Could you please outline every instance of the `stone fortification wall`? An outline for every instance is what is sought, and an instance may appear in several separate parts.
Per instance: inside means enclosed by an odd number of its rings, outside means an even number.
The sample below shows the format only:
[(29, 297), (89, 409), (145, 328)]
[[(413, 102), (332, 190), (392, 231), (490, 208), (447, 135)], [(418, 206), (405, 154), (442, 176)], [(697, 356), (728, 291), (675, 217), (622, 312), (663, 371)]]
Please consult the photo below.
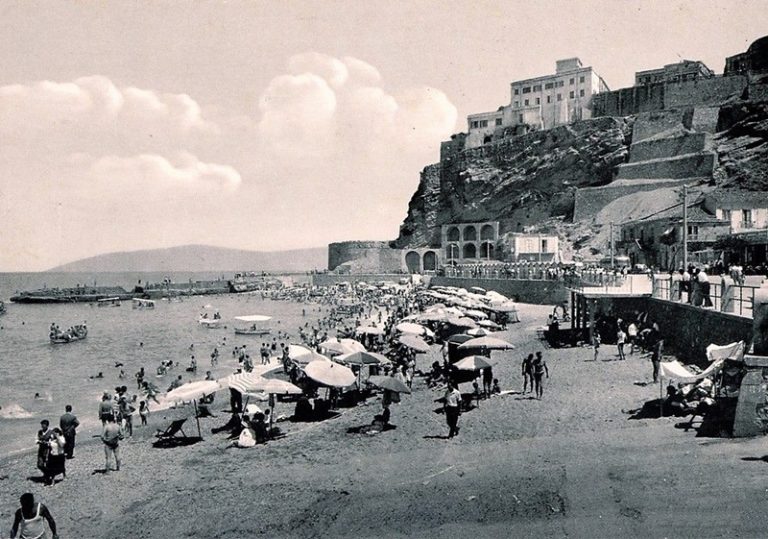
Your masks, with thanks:
[(624, 196), (643, 191), (652, 191), (658, 189), (678, 185), (682, 182), (678, 180), (661, 180), (653, 182), (636, 182), (632, 183), (628, 182), (621, 185), (611, 185), (600, 187), (578, 189), (575, 193), (573, 221), (576, 222), (591, 219), (608, 204)]
[(715, 154), (710, 152), (702, 152), (694, 154), (689, 154), (671, 158), (656, 159), (634, 163), (623, 164), (618, 166), (618, 179), (651, 179), (658, 178), (679, 179), (697, 177), (711, 177), (715, 163)]
[(632, 143), (635, 144), (645, 139), (667, 132), (677, 132), (684, 128), (690, 128), (691, 124), (692, 111), (669, 110), (649, 113), (639, 114), (635, 120), (632, 133)]
[(718, 121), (720, 108), (718, 105), (713, 107), (698, 107), (694, 108), (691, 124), (691, 128), (696, 131), (699, 132), (712, 134), (717, 133)]
[(721, 76), (705, 79), (667, 84), (664, 97), (664, 109), (720, 104), (733, 97), (741, 97), (748, 84), (747, 77), (738, 75), (725, 77)]
[(468, 289), (474, 286), (498, 292), (506, 296), (525, 303), (554, 305), (564, 303), (568, 298), (568, 293), (563, 283), (556, 281), (496, 279), (470, 278), (460, 278), (437, 276), (431, 278), (431, 286), (454, 286)]
[(739, 75), (737, 76), (719, 77), (674, 83), (663, 83), (625, 88), (596, 95), (592, 98), (592, 117), (611, 116), (625, 116), (684, 107), (690, 107), (723, 103), (734, 97), (740, 97), (747, 87), (747, 77)]
[(402, 270), (402, 250), (390, 248), (389, 242), (377, 241), (351, 241), (328, 244), (328, 269), (333, 270), (342, 264), (348, 264), (352, 273), (370, 273), (397, 272)]
[(706, 133), (686, 133), (684, 132), (668, 138), (652, 138), (640, 141), (632, 145), (630, 149), (630, 164), (653, 159), (668, 158), (693, 153), (699, 152), (705, 149), (706, 139)]
[(706, 358), (706, 346), (712, 343), (722, 345), (742, 340), (749, 344), (752, 336), (752, 319), (734, 315), (648, 297), (634, 298), (605, 298), (598, 300), (598, 311), (627, 320), (634, 319), (638, 313), (647, 312), (649, 321), (658, 323), (664, 342), (665, 353), (671, 353), (688, 362), (704, 366), (708, 365)]

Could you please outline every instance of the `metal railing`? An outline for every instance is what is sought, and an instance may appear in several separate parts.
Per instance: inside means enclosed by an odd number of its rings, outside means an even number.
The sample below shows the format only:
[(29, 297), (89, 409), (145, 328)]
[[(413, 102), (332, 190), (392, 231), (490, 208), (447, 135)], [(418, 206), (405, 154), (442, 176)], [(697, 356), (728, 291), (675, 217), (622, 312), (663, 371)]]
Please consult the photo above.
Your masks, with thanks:
[(678, 303), (688, 303), (694, 306), (705, 308), (749, 318), (751, 318), (755, 291), (760, 287), (734, 284), (727, 284), (723, 281), (717, 282), (710, 282), (709, 295), (711, 306), (705, 305), (706, 301), (703, 296), (699, 297), (694, 293), (681, 292), (680, 287), (681, 281), (674, 281), (669, 277), (662, 277), (656, 276), (653, 283), (653, 297), (667, 301)]

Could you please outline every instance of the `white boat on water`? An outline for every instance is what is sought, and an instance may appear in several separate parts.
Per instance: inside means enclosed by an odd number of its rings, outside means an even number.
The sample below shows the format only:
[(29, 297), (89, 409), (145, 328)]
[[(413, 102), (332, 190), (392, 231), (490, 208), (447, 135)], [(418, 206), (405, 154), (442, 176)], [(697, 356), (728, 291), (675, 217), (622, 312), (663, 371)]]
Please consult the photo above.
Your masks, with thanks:
[(132, 308), (141, 310), (154, 309), (155, 307), (155, 301), (141, 298), (132, 298)]
[(97, 300), (97, 305), (100, 307), (121, 307), (121, 301), (119, 297), (113, 297), (111, 298), (105, 298)]
[(236, 321), (235, 330), (235, 334), (242, 335), (265, 335), (271, 333), (271, 329), (265, 324), (273, 318), (265, 315), (247, 315), (245, 316), (238, 316), (234, 318)]

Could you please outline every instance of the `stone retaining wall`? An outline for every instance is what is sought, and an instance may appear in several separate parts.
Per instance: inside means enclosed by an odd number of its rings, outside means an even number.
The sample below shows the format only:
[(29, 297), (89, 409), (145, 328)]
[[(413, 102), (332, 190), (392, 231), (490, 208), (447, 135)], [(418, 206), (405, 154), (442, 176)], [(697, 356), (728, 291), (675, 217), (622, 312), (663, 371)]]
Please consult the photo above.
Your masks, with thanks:
[[(630, 164), (653, 159), (677, 157), (681, 155), (696, 153), (704, 150), (706, 141), (706, 133), (682, 133), (672, 137), (658, 139), (654, 138), (643, 140), (633, 144), (630, 149)], [(717, 114), (715, 114), (715, 124), (717, 120)]]
[(683, 155), (671, 158), (657, 159), (619, 165), (617, 179), (647, 179), (662, 178), (679, 179), (697, 177), (711, 177), (715, 163), (715, 154), (710, 152), (702, 152), (693, 154)]
[(557, 281), (501, 279), (473, 278), (460, 278), (437, 276), (431, 278), (431, 286), (450, 286), (468, 289), (472, 287), (480, 287), (488, 290), (492, 290), (524, 303), (557, 305), (567, 301), (568, 295), (564, 283)]
[(661, 179), (656, 182), (617, 186), (610, 185), (599, 187), (577, 189), (574, 196), (574, 208), (573, 221), (576, 222), (592, 218), (608, 204), (621, 197), (643, 191), (651, 191), (662, 188), (680, 185), (680, 180), (670, 180), (666, 181)]

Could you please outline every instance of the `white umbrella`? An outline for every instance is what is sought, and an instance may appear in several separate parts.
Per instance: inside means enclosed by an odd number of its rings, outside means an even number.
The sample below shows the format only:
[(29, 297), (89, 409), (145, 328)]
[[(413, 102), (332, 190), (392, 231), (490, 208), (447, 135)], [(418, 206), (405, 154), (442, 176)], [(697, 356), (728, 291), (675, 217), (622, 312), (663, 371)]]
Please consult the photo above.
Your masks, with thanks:
[(351, 369), (337, 363), (320, 361), (313, 361), (304, 368), (306, 375), (316, 381), (324, 385), (334, 387), (346, 387), (354, 384), (356, 379), (355, 375)]
[(448, 323), (457, 327), (461, 327), (470, 328), (476, 327), (476, 322), (470, 318), (466, 317), (462, 317), (458, 318), (449, 318)]
[(457, 369), (475, 371), (484, 369), (493, 366), (488, 362), (488, 358), (481, 356), (474, 355), (466, 357), (454, 364)]
[(485, 328), (495, 329), (499, 329), (502, 327), (500, 326), (494, 322), (489, 320), (481, 320), (477, 322), (478, 325)]
[(239, 373), (233, 374), (219, 380), (222, 386), (234, 389), (242, 393), (250, 391), (260, 390), (258, 386), (263, 379), (261, 375), (253, 372), (243, 372)]
[(394, 327), (398, 332), (406, 334), (419, 335), (424, 335), (426, 332), (426, 328), (418, 324), (410, 322), (401, 322)]
[(458, 347), (461, 349), (465, 349), (476, 348), (494, 350), (505, 350), (514, 349), (514, 345), (501, 339), (486, 336), (484, 337), (478, 337), (465, 342)]
[(469, 309), (465, 311), (465, 315), (474, 319), (484, 319), (489, 318), (487, 314), (483, 312), (478, 310)]
[(301, 388), (289, 382), (279, 379), (272, 379), (262, 378), (256, 385), (256, 389), (269, 394), (280, 394), (284, 395), (291, 394), (300, 394), (303, 392)]
[(356, 352), (349, 354), (342, 355), (335, 357), (336, 361), (352, 365), (373, 365), (390, 364), (391, 362), (387, 357), (378, 353), (370, 352), (364, 351), (366, 352)]
[(356, 334), (384, 335), (384, 329), (382, 328), (371, 326), (363, 326), (356, 328)]
[(204, 396), (214, 393), (222, 389), (222, 387), (217, 381), (207, 380), (195, 381), (184, 384), (174, 389), (166, 394), (166, 400), (177, 402), (186, 401), (192, 401)]
[(429, 344), (420, 338), (416, 336), (410, 335), (402, 335), (398, 340), (398, 342), (413, 350), (417, 352), (424, 353), (428, 352), (430, 348)]
[(482, 328), (474, 328), (467, 331), (467, 334), (476, 337), (480, 337), (485, 336), (492, 335), (492, 332), (488, 330), (481, 327)]
[(301, 345), (289, 344), (289, 358), (296, 363), (300, 365), (305, 365), (313, 361), (317, 361), (317, 360), (330, 362), (330, 359), (325, 356), (314, 351), (304, 346)]

